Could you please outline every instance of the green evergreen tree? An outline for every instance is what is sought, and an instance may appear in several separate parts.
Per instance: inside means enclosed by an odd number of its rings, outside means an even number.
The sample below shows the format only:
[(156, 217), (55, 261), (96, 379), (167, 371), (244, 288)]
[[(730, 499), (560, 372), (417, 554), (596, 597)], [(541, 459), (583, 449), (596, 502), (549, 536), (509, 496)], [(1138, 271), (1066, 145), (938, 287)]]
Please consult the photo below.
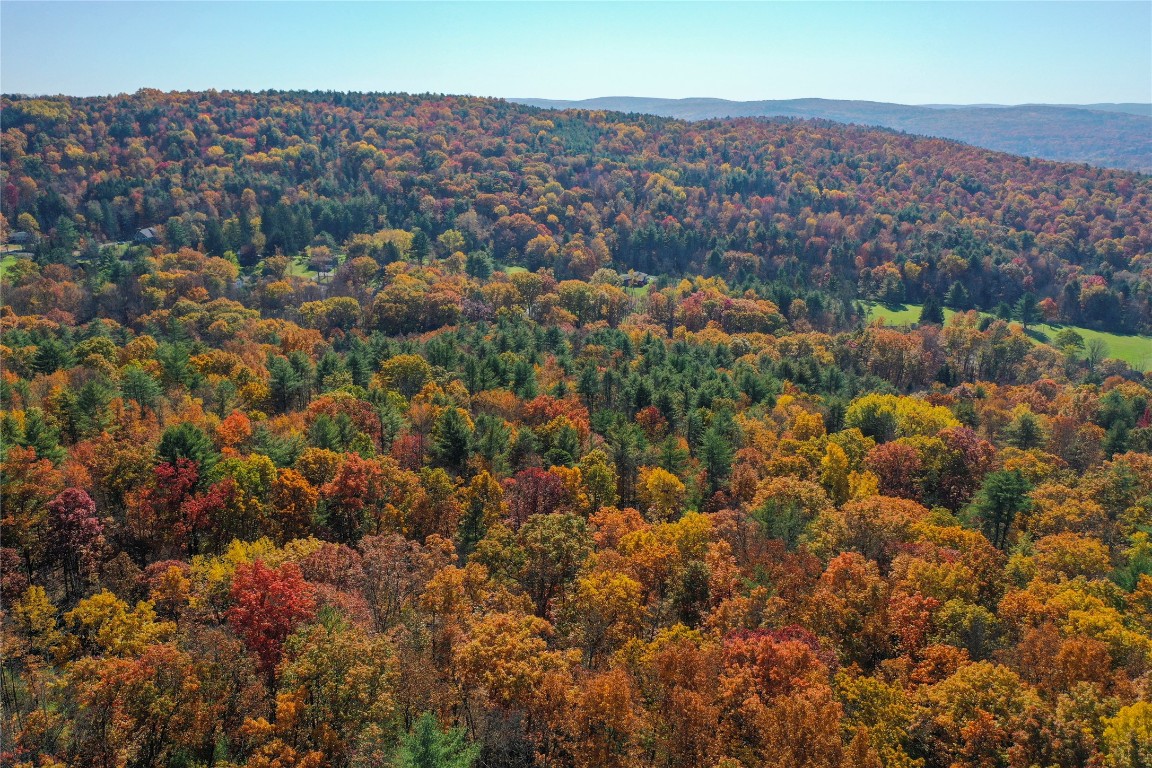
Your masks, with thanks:
[(74, 444), (80, 437), (80, 429), (79, 425), (80, 415), (78, 411), (78, 399), (76, 393), (70, 388), (66, 387), (59, 390), (55, 405), (57, 419), (59, 426), (60, 437), (66, 444)]
[(285, 436), (276, 434), (264, 424), (258, 424), (253, 430), (251, 444), (253, 453), (268, 456), (278, 468), (282, 468), (294, 465), (298, 457), (307, 446), (303, 437), (295, 432)]
[(188, 422), (167, 428), (161, 438), (157, 451), (158, 457), (161, 461), (174, 464), (181, 458), (196, 462), (200, 466), (201, 476), (215, 463), (216, 455), (215, 448), (211, 440), (200, 428)]
[(1043, 429), (1037, 416), (1029, 411), (1022, 411), (1005, 430), (1005, 438), (1007, 443), (1012, 446), (1024, 450), (1039, 447), (1044, 443), (1045, 437)]
[(658, 445), (657, 466), (673, 474), (679, 475), (685, 468), (690, 457), (689, 451), (682, 446), (676, 435), (670, 435)]
[(1110, 458), (1116, 454), (1126, 452), (1129, 447), (1129, 438), (1130, 430), (1126, 424), (1118, 420), (1108, 429), (1102, 447), (1105, 455)]
[(417, 229), (414, 233), (410, 251), (411, 256), (418, 264), (422, 265), (429, 255), (431, 250), (431, 245), (428, 235), (421, 229)]
[(228, 250), (222, 227), (219, 218), (211, 218), (206, 222), (203, 246), (207, 254), (213, 256), (222, 256), (225, 251)]
[(301, 404), (304, 399), (304, 390), (307, 385), (299, 370), (286, 358), (279, 356), (270, 356), (268, 363), (269, 377), (269, 383), (272, 401), (277, 412), (286, 412)]
[(503, 419), (491, 414), (480, 414), (476, 419), (473, 439), (475, 451), (483, 458), (494, 473), (500, 473), (504, 466), (504, 455), (509, 445), (510, 430)]
[(733, 449), (730, 440), (714, 425), (705, 432), (700, 449), (700, 459), (707, 472), (709, 493), (715, 493), (729, 476), (733, 457)]
[(579, 436), (575, 428), (569, 425), (565, 425), (557, 431), (544, 456), (546, 464), (558, 466), (570, 466), (574, 464), (580, 452)]
[(513, 371), (513, 379), (512, 388), (516, 395), (525, 400), (533, 399), (538, 393), (537, 381), (534, 367), (526, 359), (521, 359), (516, 362)]
[(464, 473), (471, 453), (473, 430), (460, 410), (454, 407), (448, 407), (438, 419), (432, 431), (432, 441), (430, 453), (435, 464), (457, 474)]
[(991, 543), (999, 549), (1004, 549), (1013, 524), (1018, 514), (1027, 510), (1030, 506), (1028, 495), (1032, 487), (1019, 470), (991, 472), (987, 474), (972, 506), (972, 511), (981, 528)]
[(34, 449), (39, 457), (57, 463), (64, 458), (65, 452), (59, 445), (59, 433), (48, 420), (43, 411), (38, 408), (29, 408), (25, 414), (24, 434), (22, 443), (26, 447)]
[(308, 431), (308, 441), (311, 446), (322, 449), (340, 451), (344, 449), (341, 439), (340, 431), (332, 418), (326, 414), (320, 414), (315, 420)]
[(457, 534), (457, 552), (461, 562), (466, 561), (471, 553), (475, 550), (477, 544), (483, 539), (487, 532), (483, 499), (474, 496), (469, 502), (460, 521)]
[(538, 463), (538, 456), (539, 444), (534, 434), (529, 428), (519, 428), (509, 448), (507, 457), (508, 463), (512, 472), (517, 472)]
[(71, 367), (71, 356), (67, 345), (55, 338), (49, 338), (38, 345), (33, 361), (33, 368), (37, 373), (50, 374), (61, 369)]
[(397, 768), (470, 768), (479, 757), (480, 745), (468, 744), (463, 728), (454, 728), (447, 731), (442, 730), (434, 713), (426, 712), (416, 722), (411, 733), (402, 737), (394, 761)]
[(74, 222), (69, 217), (61, 215), (57, 220), (53, 231), (51, 240), (54, 249), (69, 258), (76, 248), (80, 238), (79, 232)]
[(180, 249), (191, 245), (191, 238), (188, 229), (180, 218), (176, 217), (171, 217), (164, 226), (164, 234), (167, 246), (173, 253)]
[(966, 311), (971, 308), (971, 302), (968, 291), (961, 282), (955, 281), (950, 287), (944, 298), (944, 305), (952, 309), (959, 311)]
[(1016, 304), (1014, 310), (1015, 316), (1021, 323), (1026, 330), (1029, 325), (1037, 324), (1042, 318), (1042, 314), (1039, 309), (1037, 299), (1034, 293), (1027, 291), (1019, 300)]
[(135, 401), (143, 408), (154, 410), (163, 390), (159, 383), (139, 365), (132, 364), (125, 367), (122, 372), (120, 389), (123, 396), (127, 399)]
[(621, 420), (608, 431), (606, 438), (610, 455), (616, 466), (620, 502), (626, 505), (634, 503), (636, 486), (644, 448), (644, 438), (639, 426), (634, 423)]
[(491, 257), (486, 251), (472, 251), (467, 256), (465, 270), (468, 275), (481, 279), (488, 279), (494, 270), (494, 265)]
[(940, 325), (944, 323), (945, 317), (941, 306), (934, 293), (929, 293), (925, 299), (919, 318), (919, 324), (923, 325), (928, 324), (933, 324)]

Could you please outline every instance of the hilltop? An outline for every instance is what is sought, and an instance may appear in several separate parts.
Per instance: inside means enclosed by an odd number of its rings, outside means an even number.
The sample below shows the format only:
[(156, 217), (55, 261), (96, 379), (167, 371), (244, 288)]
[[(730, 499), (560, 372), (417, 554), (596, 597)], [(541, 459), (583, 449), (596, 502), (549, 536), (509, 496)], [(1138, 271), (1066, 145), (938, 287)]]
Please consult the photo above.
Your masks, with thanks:
[(274, 253), (296, 254), (312, 244), (342, 245), (352, 237), (388, 228), (419, 230), (433, 241), (449, 230), (464, 232), (466, 249), (486, 251), (496, 263), (553, 268), (558, 276), (589, 274), (600, 265), (666, 275), (720, 274), (823, 286), (848, 298), (916, 301), (964, 282), (975, 307), (989, 309), (1032, 291), (1056, 320), (1116, 331), (1147, 331), (1152, 322), (1152, 179), (1146, 176), (1022, 158), (952, 142), (824, 121), (747, 119), (693, 122), (636, 114), (544, 110), (493, 99), (427, 95), (278, 92), (140, 93), (104, 98), (3, 99), (5, 216), (12, 231), (34, 230), (42, 259), (69, 258), (82, 245), (131, 239), (144, 229), (173, 249), (192, 245), (213, 256), (234, 252), (243, 267)]
[(574, 101), (533, 98), (515, 99), (522, 103), (553, 109), (604, 109), (629, 113), (645, 113), (690, 120), (752, 116), (826, 119), (844, 123), (880, 126), (915, 134), (954, 139), (985, 148), (1026, 156), (1152, 173), (1152, 104), (1129, 103), (1119, 104), (1061, 105), (1034, 104), (1016, 105), (904, 105), (891, 103), (810, 98), (786, 100), (734, 101), (710, 98), (665, 99), (634, 97), (605, 97)]

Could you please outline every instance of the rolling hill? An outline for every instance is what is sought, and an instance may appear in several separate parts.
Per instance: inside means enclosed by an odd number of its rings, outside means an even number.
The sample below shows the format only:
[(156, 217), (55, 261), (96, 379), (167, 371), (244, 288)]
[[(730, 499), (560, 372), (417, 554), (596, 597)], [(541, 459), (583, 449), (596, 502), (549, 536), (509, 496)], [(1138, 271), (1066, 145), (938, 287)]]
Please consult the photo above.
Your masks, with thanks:
[(962, 283), (974, 305), (989, 310), (1031, 292), (1064, 322), (1117, 332), (1152, 330), (1152, 177), (1024, 158), (952, 141), (824, 120), (737, 119), (692, 122), (651, 115), (577, 110), (548, 111), (503, 100), (466, 97), (310, 92), (141, 93), (96, 99), (7, 97), (3, 100), (5, 216), (10, 227), (33, 239), (41, 261), (68, 261), (95, 243), (139, 239), (221, 256), (231, 252), (245, 269), (278, 252), (291, 256), (320, 243), (334, 250), (384, 230), (418, 231), (436, 247), (488, 254), (497, 264), (552, 269), (562, 278), (605, 266), (657, 275), (722, 275), (731, 280), (767, 280), (795, 286), (826, 286), (846, 298), (918, 301)]
[(605, 97), (576, 101), (527, 98), (514, 101), (540, 107), (558, 109), (600, 109), (636, 113), (647, 113), (690, 120), (736, 117), (780, 117), (825, 119), (843, 123), (880, 126), (915, 134), (954, 139), (985, 148), (1027, 156), (1152, 173), (1152, 105), (1135, 104), (1051, 105), (935, 105), (917, 106), (877, 102), (816, 99), (737, 101), (709, 98), (668, 99), (633, 97)]

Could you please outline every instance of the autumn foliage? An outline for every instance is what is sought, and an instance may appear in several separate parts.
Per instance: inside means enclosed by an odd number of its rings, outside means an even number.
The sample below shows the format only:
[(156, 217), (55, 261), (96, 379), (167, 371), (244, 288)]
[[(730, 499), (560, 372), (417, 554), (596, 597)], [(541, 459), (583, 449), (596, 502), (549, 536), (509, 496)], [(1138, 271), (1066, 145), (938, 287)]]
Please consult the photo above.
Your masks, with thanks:
[[(1072, 338), (1034, 339), (1021, 323), (971, 312), (901, 330), (864, 325), (855, 298), (951, 296), (986, 310), (1032, 291), (1050, 318), (1131, 330), (1148, 327), (1149, 180), (1140, 176), (1009, 158), (946, 142), (800, 121), (683, 122), (601, 113), (548, 113), (485, 99), (344, 94), (141, 93), (104, 99), (4, 99), (4, 226), (36, 233), (28, 255), (4, 264), (0, 335), (0, 607), (4, 645), (0, 763), (23, 766), (270, 766), (464, 765), (566, 768), (850, 768), (1106, 768), (1147, 764), (1152, 754), (1152, 378)], [(113, 244), (155, 224), (155, 241)]]

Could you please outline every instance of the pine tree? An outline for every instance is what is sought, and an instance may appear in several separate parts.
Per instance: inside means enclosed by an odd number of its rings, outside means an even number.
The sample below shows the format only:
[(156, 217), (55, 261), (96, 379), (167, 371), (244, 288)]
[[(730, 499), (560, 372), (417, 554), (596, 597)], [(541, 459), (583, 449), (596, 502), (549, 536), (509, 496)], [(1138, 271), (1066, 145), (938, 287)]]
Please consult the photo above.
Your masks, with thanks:
[(431, 248), (430, 241), (427, 234), (421, 229), (417, 229), (414, 234), (410, 250), (410, 254), (417, 264), (423, 265), (430, 252)]
[(206, 224), (203, 245), (207, 254), (214, 256), (222, 256), (227, 249), (227, 243), (224, 237), (223, 229), (218, 218), (210, 218)]
[(189, 422), (185, 422), (176, 426), (170, 427), (163, 433), (156, 453), (162, 461), (175, 465), (180, 458), (196, 462), (200, 467), (202, 475), (215, 461), (217, 454), (211, 439), (197, 426)]
[(137, 364), (130, 364), (123, 369), (121, 380), (121, 392), (125, 398), (135, 401), (143, 408), (155, 409), (157, 401), (163, 393), (163, 389), (155, 379)]
[(971, 308), (971, 301), (967, 290), (961, 282), (955, 281), (950, 287), (944, 298), (944, 302), (945, 306), (958, 311), (965, 311)]
[(1105, 456), (1110, 457), (1128, 450), (1130, 430), (1124, 422), (1117, 421), (1108, 429), (1102, 446)]
[(427, 711), (417, 720), (411, 733), (403, 737), (394, 761), (398, 768), (470, 768), (479, 756), (480, 746), (467, 743), (463, 729), (458, 728), (442, 731), (435, 715)]
[(463, 472), (471, 455), (472, 429), (459, 409), (449, 406), (439, 418), (433, 430), (431, 452), (432, 458), (437, 465), (458, 474)]
[(1030, 505), (1028, 494), (1032, 489), (1031, 485), (1019, 470), (992, 472), (987, 475), (973, 505), (973, 510), (985, 534), (994, 546), (1004, 550), (1012, 524), (1019, 513), (1027, 510)]
[(732, 444), (714, 424), (704, 435), (700, 450), (700, 459), (707, 472), (709, 491), (713, 493), (719, 489), (720, 485), (730, 474), (733, 455)]
[(581, 396), (590, 414), (593, 413), (597, 393), (599, 389), (599, 378), (595, 367), (590, 365), (583, 368), (577, 383), (576, 390)]
[(919, 324), (923, 325), (928, 324), (933, 324), (940, 325), (944, 323), (945, 317), (941, 306), (934, 293), (929, 293), (926, 298), (921, 311), (919, 319)]
[(1026, 330), (1028, 326), (1037, 323), (1042, 319), (1042, 315), (1038, 307), (1038, 303), (1035, 295), (1031, 292), (1026, 292), (1019, 300), (1016, 304), (1014, 309), (1015, 317), (1019, 320)]
[(303, 403), (307, 383), (297, 368), (286, 358), (279, 356), (270, 356), (268, 361), (269, 379), (272, 400), (278, 412), (286, 412)]
[(467, 255), (465, 270), (468, 275), (482, 279), (488, 279), (494, 270), (493, 262), (490, 255), (484, 251), (472, 251)]
[(519, 359), (514, 366), (512, 389), (521, 399), (530, 400), (538, 394), (538, 387), (534, 368), (527, 360)]
[(338, 451), (343, 449), (339, 430), (331, 417), (326, 414), (320, 414), (315, 420), (308, 431), (308, 441), (310, 445), (317, 448)]
[(59, 435), (49, 422), (40, 408), (29, 408), (25, 414), (25, 420), (23, 440), (24, 446), (34, 449), (37, 455), (41, 458), (48, 459), (55, 463), (60, 462), (65, 457), (65, 452), (59, 444)]
[(536, 461), (539, 445), (532, 431), (527, 428), (519, 428), (508, 451), (507, 461), (513, 471), (519, 471), (532, 465)]
[(1023, 411), (1016, 418), (1005, 430), (1006, 442), (1012, 446), (1024, 450), (1037, 447), (1043, 444), (1045, 437), (1043, 429), (1038, 418), (1031, 411)]

